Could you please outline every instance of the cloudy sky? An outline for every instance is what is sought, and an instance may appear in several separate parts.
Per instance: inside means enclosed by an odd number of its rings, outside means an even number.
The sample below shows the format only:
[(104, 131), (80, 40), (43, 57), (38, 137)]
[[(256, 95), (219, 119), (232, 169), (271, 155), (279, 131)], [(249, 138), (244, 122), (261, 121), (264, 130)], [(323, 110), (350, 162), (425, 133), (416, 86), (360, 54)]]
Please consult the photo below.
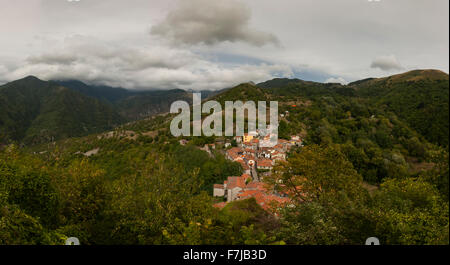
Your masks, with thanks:
[(219, 89), (249, 81), (260, 82), (276, 77), (286, 77), (323, 82), (348, 82), (364, 78), (385, 76), (414, 69), (431, 68), (449, 72), (449, 0), (308, 0), (78, 0), (0, 0), (0, 84), (30, 75), (34, 75), (44, 80), (57, 79), (77, 79), (92, 84), (99, 84), (136, 89)]

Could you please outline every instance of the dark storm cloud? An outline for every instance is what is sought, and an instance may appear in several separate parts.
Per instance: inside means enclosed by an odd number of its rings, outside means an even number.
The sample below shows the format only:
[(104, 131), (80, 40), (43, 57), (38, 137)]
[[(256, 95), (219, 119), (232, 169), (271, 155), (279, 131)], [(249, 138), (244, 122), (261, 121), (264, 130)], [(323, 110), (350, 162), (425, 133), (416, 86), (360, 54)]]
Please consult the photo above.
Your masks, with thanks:
[(167, 17), (160, 23), (151, 27), (151, 34), (158, 35), (172, 40), (176, 43), (193, 44), (204, 44), (211, 45), (226, 41), (233, 42), (243, 42), (257, 46), (262, 46), (266, 44), (278, 44), (279, 42), (275, 35), (254, 29), (250, 28), (249, 24), (251, 16), (251, 11), (244, 3), (233, 0), (185, 0), (179, 2), (176, 8), (168, 13)]

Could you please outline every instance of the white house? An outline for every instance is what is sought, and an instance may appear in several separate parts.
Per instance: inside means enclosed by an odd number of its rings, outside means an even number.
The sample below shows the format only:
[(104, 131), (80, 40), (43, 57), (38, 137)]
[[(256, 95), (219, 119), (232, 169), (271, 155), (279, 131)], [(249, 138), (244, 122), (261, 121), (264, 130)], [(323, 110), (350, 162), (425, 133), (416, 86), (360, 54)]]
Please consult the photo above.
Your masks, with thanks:
[(224, 185), (220, 184), (214, 184), (213, 189), (213, 196), (216, 197), (223, 197), (225, 194), (225, 189)]

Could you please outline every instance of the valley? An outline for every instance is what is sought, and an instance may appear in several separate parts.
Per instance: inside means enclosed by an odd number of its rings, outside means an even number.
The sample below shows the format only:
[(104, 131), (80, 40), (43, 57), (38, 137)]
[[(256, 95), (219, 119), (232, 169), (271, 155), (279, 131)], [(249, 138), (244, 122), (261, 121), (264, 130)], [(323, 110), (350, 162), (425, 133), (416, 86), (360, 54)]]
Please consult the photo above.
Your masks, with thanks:
[(0, 86), (0, 203), (0, 242), (4, 244), (61, 244), (66, 237), (76, 236), (84, 244), (301, 244), (361, 244), (368, 236), (377, 235), (384, 244), (448, 244), (448, 140), (448, 75), (438, 71), (429, 70), (409, 72), (396, 76), (358, 81), (348, 85), (310, 82), (294, 79), (274, 79), (258, 84), (244, 83), (217, 93), (210, 93), (207, 100), (217, 100), (223, 107), (225, 101), (279, 101), (279, 138), (277, 146), (268, 149), (258, 145), (265, 138), (247, 134), (243, 137), (225, 136), (172, 136), (169, 127), (174, 114), (167, 114), (172, 101), (193, 99), (191, 93), (180, 90), (137, 92), (117, 89), (103, 90), (76, 82), (44, 81), (30, 77)]

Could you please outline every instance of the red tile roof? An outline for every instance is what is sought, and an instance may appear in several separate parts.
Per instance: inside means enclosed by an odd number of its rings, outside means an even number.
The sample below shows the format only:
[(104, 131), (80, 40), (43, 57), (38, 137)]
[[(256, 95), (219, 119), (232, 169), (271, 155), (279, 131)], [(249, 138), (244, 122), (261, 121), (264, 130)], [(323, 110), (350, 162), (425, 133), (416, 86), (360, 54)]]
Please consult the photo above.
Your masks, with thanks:
[(248, 174), (243, 174), (241, 177), (245, 179), (245, 180), (253, 178)]
[(243, 157), (248, 161), (249, 160), (255, 160), (255, 156), (251, 155), (252, 154), (248, 154)]
[[(253, 178), (248, 174), (244, 174), (241, 176), (230, 176), (225, 182), (224, 180), (224, 185), (219, 184), (215, 184), (213, 188), (223, 188), (226, 184), (228, 189), (232, 189), (238, 187), (242, 189), (237, 196), (239, 200), (246, 199), (253, 197), (256, 201), (264, 210), (271, 211), (275, 214), (277, 214), (277, 208), (287, 204), (291, 200), (287, 197), (281, 197), (278, 195), (273, 194), (269, 194), (268, 190), (265, 183), (259, 182), (250, 182), (247, 186), (246, 181)], [(224, 202), (213, 204), (214, 207), (218, 208), (222, 208), (228, 203)], [(272, 161), (267, 159), (263, 159), (271, 165)]]
[(245, 189), (245, 182), (244, 178), (240, 177), (228, 177), (228, 183), (227, 187), (228, 189), (232, 189), (238, 187), (243, 189), (244, 187)]
[(242, 160), (238, 160), (240, 161), (236, 161), (240, 163), (243, 169), (244, 170), (248, 170), (251, 168)]
[(266, 189), (265, 184), (261, 182), (253, 182), (249, 183), (246, 187), (246, 190), (257, 190), (264, 191), (265, 193)]
[(241, 156), (234, 154), (232, 155), (231, 156), (231, 157), (234, 161), (243, 160), (243, 158)]
[(272, 161), (273, 160), (267, 159), (261, 159), (257, 161), (257, 166), (260, 167), (271, 167), (273, 166)]
[(262, 192), (258, 190), (246, 190), (241, 193), (237, 196), (241, 199), (246, 199), (252, 197), (256, 194)]
[(288, 198), (285, 198), (279, 197), (275, 195), (270, 195), (260, 192), (256, 193), (253, 196), (257, 202), (263, 209), (268, 210), (273, 206), (277, 207), (280, 206), (284, 205), (290, 201)]
[(237, 153), (242, 152), (242, 149), (238, 147), (234, 147), (230, 149), (226, 152), (232, 152)]

